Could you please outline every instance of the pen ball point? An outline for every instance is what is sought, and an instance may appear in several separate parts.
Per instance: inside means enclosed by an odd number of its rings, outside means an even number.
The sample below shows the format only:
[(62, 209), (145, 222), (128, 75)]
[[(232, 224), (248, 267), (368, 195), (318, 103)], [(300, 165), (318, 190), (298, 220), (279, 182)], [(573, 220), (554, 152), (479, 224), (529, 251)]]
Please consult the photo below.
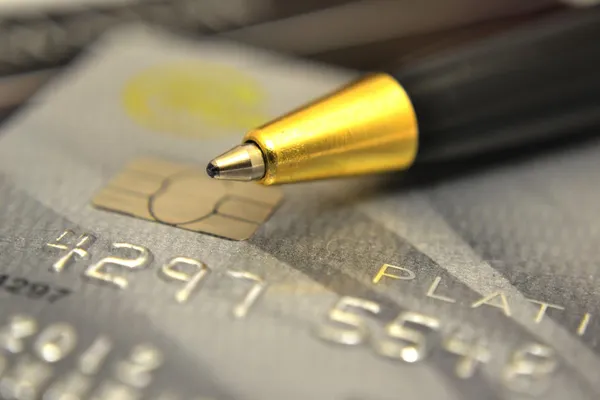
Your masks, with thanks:
[(207, 165), (206, 169), (207, 175), (212, 178), (218, 177), (219, 173), (219, 169), (216, 165), (211, 162)]

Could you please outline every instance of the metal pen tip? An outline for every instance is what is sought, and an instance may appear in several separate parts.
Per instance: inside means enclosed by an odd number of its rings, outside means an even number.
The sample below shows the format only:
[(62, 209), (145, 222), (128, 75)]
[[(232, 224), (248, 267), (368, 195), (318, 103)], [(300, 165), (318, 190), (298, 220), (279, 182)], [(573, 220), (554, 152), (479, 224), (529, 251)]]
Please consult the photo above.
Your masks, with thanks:
[(211, 161), (207, 166), (206, 169), (206, 171), (209, 177), (214, 178), (218, 178), (219, 176), (219, 169), (216, 164)]
[(206, 168), (207, 175), (212, 178), (225, 180), (246, 181), (259, 180), (265, 175), (265, 165), (263, 155), (259, 147), (252, 143), (248, 143), (236, 147), (210, 161)]

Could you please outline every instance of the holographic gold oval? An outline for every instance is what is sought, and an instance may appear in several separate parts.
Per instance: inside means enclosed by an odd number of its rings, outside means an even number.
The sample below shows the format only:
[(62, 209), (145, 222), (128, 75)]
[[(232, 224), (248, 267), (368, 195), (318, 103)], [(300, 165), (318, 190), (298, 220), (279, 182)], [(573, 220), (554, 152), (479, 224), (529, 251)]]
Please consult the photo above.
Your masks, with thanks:
[(373, 74), (354, 82), (334, 93), (252, 131), (245, 136), (244, 141), (256, 143), (264, 153), (267, 171), (260, 182), (266, 185), (375, 173), (385, 171), (406, 169), (415, 161), (418, 145), (418, 131), (416, 115), (407, 93), (395, 79), (385, 74)]

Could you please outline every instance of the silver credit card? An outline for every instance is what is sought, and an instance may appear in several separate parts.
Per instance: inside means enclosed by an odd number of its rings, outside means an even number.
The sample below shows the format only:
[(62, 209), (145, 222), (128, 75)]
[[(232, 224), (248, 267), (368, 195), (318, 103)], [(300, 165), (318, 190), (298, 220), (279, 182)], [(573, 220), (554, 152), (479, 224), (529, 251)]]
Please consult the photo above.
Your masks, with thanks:
[[(157, 165), (204, 165), (211, 157), (238, 143), (243, 132), (355, 78), (353, 73), (270, 54), (225, 41), (188, 41), (140, 27), (110, 32), (82, 59), (33, 98), (32, 104), (5, 124), (0, 142), (0, 396), (9, 399), (364, 399), (594, 399), (600, 394), (598, 346), (599, 189), (600, 144), (594, 143), (438, 182), (409, 185), (383, 176), (285, 186), (280, 206), (268, 213), (252, 207), (255, 187), (237, 191), (245, 205), (218, 209), (228, 219), (254, 223), (249, 239), (237, 241), (208, 234), (222, 228), (218, 219), (201, 233), (179, 227), (197, 220), (189, 203), (179, 210), (178, 196), (198, 196), (198, 207), (206, 210), (206, 197), (192, 190), (193, 179), (175, 191), (152, 178), (116, 185), (132, 207), (129, 213), (111, 199), (110, 207), (97, 208), (91, 204), (135, 159), (151, 157)], [(159, 191), (172, 200), (164, 203), (169, 218), (140, 214)]]

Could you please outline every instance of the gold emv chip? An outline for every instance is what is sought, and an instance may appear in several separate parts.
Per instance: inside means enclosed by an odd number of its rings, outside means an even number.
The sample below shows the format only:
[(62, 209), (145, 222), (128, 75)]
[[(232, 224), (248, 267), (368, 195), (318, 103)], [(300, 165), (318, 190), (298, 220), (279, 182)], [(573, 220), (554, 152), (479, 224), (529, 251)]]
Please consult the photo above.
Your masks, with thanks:
[(152, 158), (140, 158), (130, 163), (97, 194), (92, 201), (94, 207), (178, 227), (184, 229), (213, 235), (234, 240), (244, 240), (250, 238), (259, 226), (267, 220), (282, 199), (282, 191), (277, 188), (261, 186), (251, 183), (211, 180), (203, 170), (193, 166)]

